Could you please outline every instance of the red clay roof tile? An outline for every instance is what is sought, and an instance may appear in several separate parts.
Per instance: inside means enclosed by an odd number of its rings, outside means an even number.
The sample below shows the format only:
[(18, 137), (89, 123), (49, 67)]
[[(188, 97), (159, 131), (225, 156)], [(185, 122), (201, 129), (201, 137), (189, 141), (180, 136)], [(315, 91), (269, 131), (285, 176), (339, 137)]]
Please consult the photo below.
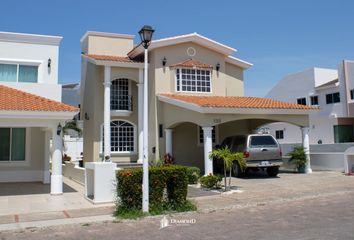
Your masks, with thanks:
[(212, 65), (204, 63), (200, 61), (193, 59), (188, 59), (181, 62), (172, 65), (169, 67), (180, 67), (195, 68), (199, 68), (212, 69), (213, 67)]
[(133, 60), (126, 56), (115, 56), (105, 55), (87, 54), (82, 54), (85, 56), (96, 60), (105, 61), (113, 61), (127, 63), (143, 63), (140, 61)]
[(75, 107), (42, 97), (11, 88), (0, 84), (0, 110), (11, 111), (35, 111), (58, 112), (76, 112), (80, 110)]
[(246, 108), (269, 109), (300, 109), (307, 110), (320, 109), (317, 107), (307, 106), (270, 99), (264, 98), (253, 97), (231, 96), (201, 96), (189, 95), (167, 94), (160, 94), (167, 97), (173, 99), (189, 103), (195, 104), (201, 107), (229, 108)]

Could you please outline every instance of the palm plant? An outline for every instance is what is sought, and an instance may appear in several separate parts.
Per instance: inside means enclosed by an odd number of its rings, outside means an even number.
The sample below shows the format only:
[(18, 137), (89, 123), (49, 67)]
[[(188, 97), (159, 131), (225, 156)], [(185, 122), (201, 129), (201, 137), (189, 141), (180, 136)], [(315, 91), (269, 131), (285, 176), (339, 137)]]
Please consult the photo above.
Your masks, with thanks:
[[(243, 155), (243, 153), (237, 152), (232, 152), (230, 148), (227, 146), (223, 147), (225, 148), (216, 149), (211, 152), (210, 157), (211, 158), (215, 158), (222, 159), (224, 164), (224, 178), (225, 192), (226, 190), (231, 188), (231, 186), (232, 166), (233, 166), (235, 160), (239, 165), (242, 172), (245, 169), (246, 165)], [(229, 169), (229, 183), (227, 188), (227, 186), (226, 177), (227, 179), (227, 169)]]
[(294, 147), (293, 151), (289, 152), (288, 155), (290, 158), (289, 162), (294, 162), (299, 173), (300, 172), (304, 172), (307, 162), (306, 154), (304, 149), (305, 148), (301, 146), (298, 146)]
[(72, 130), (76, 131), (79, 135), (80, 137), (82, 133), (82, 129), (79, 128), (77, 124), (77, 121), (76, 120), (72, 120), (67, 122), (66, 123), (64, 127), (63, 126), (63, 131), (64, 133), (68, 133), (69, 128), (71, 130)]

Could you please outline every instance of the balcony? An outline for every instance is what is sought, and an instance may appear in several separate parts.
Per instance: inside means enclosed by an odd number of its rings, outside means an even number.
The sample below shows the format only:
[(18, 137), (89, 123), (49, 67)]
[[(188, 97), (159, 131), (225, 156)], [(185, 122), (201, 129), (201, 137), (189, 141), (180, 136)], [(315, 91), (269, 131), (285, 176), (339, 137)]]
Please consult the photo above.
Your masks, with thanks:
[(110, 103), (111, 109), (111, 115), (114, 116), (130, 116), (132, 112), (133, 108), (132, 96), (130, 95), (127, 95), (123, 96), (112, 96), (111, 99)]

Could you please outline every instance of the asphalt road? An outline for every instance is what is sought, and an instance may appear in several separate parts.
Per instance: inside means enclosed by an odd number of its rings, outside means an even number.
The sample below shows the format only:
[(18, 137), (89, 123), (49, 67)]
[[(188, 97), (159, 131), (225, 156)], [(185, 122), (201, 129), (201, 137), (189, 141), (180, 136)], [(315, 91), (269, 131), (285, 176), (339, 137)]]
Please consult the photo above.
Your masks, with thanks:
[[(161, 217), (148, 218), (136, 221), (112, 222), (66, 226), (59, 226), (41, 229), (35, 228), (17, 232), (0, 232), (0, 239), (31, 239), (35, 240), (48, 239), (135, 239), (166, 239), (170, 240), (177, 239), (240, 239), (244, 240), (253, 239), (279, 239), (283, 240), (290, 239), (308, 239), (333, 240), (354, 239), (354, 193), (349, 193), (303, 200), (297, 200), (280, 203), (271, 203), (254, 207), (204, 213), (179, 214), (167, 217), (168, 227), (160, 229)], [(183, 224), (176, 224), (176, 220), (183, 220), (188, 222)]]

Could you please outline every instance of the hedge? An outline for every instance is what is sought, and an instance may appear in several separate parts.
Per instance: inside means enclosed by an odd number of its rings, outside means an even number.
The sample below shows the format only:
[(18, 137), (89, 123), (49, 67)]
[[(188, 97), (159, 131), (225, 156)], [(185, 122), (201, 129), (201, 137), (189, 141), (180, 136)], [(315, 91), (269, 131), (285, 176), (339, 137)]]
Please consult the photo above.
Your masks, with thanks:
[(194, 184), (198, 183), (198, 179), (200, 178), (200, 172), (201, 172), (199, 168), (197, 167), (187, 167), (187, 172), (188, 180), (189, 184)]
[[(165, 203), (178, 207), (178, 205), (184, 204), (187, 199), (188, 186), (187, 167), (175, 165), (170, 165), (166, 166), (155, 166), (149, 168), (149, 198), (150, 208), (161, 208)], [(142, 184), (143, 172), (142, 168), (133, 168), (127, 169), (119, 170), (117, 174), (117, 185), (118, 207), (125, 209), (141, 209), (142, 205)], [(163, 196), (166, 189), (167, 196)]]

